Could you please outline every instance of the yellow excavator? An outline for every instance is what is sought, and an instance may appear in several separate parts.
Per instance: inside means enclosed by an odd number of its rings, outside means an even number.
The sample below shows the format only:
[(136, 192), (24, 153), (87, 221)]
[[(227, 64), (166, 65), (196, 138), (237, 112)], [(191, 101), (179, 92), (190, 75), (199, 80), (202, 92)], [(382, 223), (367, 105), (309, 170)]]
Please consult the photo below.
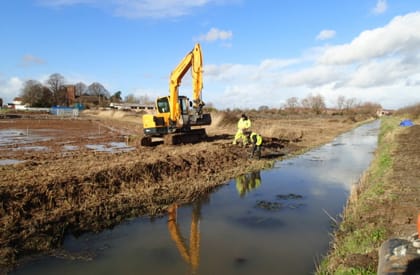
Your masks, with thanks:
[[(144, 136), (141, 141), (141, 146), (152, 146), (154, 137), (163, 138), (165, 144), (195, 143), (204, 140), (206, 137), (205, 129), (200, 126), (211, 125), (211, 115), (208, 113), (203, 113), (204, 102), (202, 100), (203, 76), (203, 59), (200, 44), (197, 43), (191, 52), (186, 55), (172, 72), (170, 77), (169, 88), (169, 96), (159, 97), (156, 101), (156, 114), (147, 114), (143, 115), (143, 122)], [(178, 89), (184, 76), (191, 68), (193, 93), (192, 102), (188, 97), (179, 95)], [(201, 128), (192, 128), (197, 126)]]

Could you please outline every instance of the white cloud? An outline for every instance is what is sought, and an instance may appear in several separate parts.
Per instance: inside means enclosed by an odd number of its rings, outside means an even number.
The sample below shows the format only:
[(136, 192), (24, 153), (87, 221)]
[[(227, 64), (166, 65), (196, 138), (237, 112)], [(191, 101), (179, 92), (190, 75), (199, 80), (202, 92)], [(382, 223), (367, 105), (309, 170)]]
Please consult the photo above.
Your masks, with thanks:
[(37, 65), (45, 64), (46, 62), (42, 59), (33, 55), (29, 54), (27, 54), (22, 57), (21, 64), (26, 67), (26, 66)]
[(390, 59), (378, 60), (373, 60), (369, 61), (358, 67), (352, 72), (352, 76), (346, 84), (345, 82), (345, 86), (358, 87), (364, 88), (373, 87), (379, 87), (383, 86), (392, 85), (400, 81), (405, 82), (406, 78), (411, 76), (420, 73), (418, 69), (418, 64), (414, 65), (405, 63), (402, 60), (394, 58), (388, 58)]
[(262, 105), (277, 107), (288, 98), (295, 96), (301, 98), (306, 97), (309, 93), (323, 95), (327, 103), (334, 105), (339, 95), (364, 101), (369, 101), (381, 104), (386, 108), (397, 108), (420, 102), (420, 32), (417, 31), (420, 26), (420, 12), (416, 12), (396, 17), (383, 27), (364, 31), (351, 41), (345, 44), (307, 50), (301, 57), (289, 60), (273, 59), (267, 59), (257, 64), (234, 64), (206, 65), (205, 70), (206, 84), (207, 90), (224, 90), (224, 97), (210, 95), (211, 101), (221, 108), (232, 108), (231, 103), (234, 99), (235, 105), (247, 108), (257, 108)]
[(133, 19), (144, 18), (152, 18), (156, 19), (167, 18), (171, 18), (183, 16), (190, 14), (198, 8), (210, 5), (211, 4), (226, 4), (238, 2), (238, 0), (38, 0), (39, 3), (46, 6), (55, 7), (59, 7), (82, 4), (97, 7), (104, 7), (111, 10), (116, 16), (124, 17)]
[(213, 42), (217, 40), (227, 40), (231, 39), (233, 35), (232, 31), (224, 30), (220, 30), (216, 28), (211, 28), (207, 33), (199, 36), (196, 40), (201, 41), (209, 42)]
[(310, 67), (293, 72), (289, 73), (285, 73), (279, 76), (279, 81), (277, 82), (283, 86), (293, 87), (304, 86), (311, 88), (316, 88), (316, 87), (329, 84), (334, 83), (339, 80), (343, 73), (339, 67), (333, 69), (329, 66), (316, 65), (316, 66)]
[(417, 31), (420, 26), (420, 11), (403, 16), (399, 16), (393, 19), (390, 23), (383, 27), (371, 30), (364, 31), (350, 43), (331, 47), (325, 50), (324, 54), (320, 55), (319, 62), (323, 64), (348, 64), (366, 61), (375, 58), (385, 57), (389, 55), (411, 55), (413, 51), (416, 52), (420, 42), (420, 32)]
[(16, 77), (12, 77), (8, 79), (4, 79), (0, 78), (0, 96), (3, 100), (3, 104), (6, 104), (12, 102), (12, 100), (20, 94), (23, 85), (23, 81), (20, 78)]
[(378, 0), (375, 7), (373, 8), (372, 12), (375, 14), (381, 14), (385, 12), (388, 8), (388, 5), (386, 0)]
[(333, 38), (336, 34), (337, 33), (333, 30), (323, 30), (317, 35), (316, 40), (325, 40)]

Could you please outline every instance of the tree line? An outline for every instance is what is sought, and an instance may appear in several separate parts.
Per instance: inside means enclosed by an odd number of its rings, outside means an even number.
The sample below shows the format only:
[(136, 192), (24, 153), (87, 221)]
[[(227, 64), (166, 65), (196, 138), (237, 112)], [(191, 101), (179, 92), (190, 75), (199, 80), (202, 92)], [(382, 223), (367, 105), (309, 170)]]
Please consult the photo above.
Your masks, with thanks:
[[(288, 98), (281, 108), (292, 113), (299, 113), (308, 110), (316, 114), (320, 114), (325, 112), (327, 108), (326, 109), (325, 99), (320, 95), (313, 95), (311, 94), (306, 97), (302, 99), (295, 97)], [(371, 113), (375, 114), (377, 110), (381, 109), (382, 107), (380, 104), (372, 102), (363, 102), (354, 97), (346, 98), (345, 96), (339, 95), (336, 100), (336, 104), (333, 108), (335, 112), (339, 114), (358, 113)]]
[(24, 104), (28, 104), (32, 107), (69, 106), (69, 100), (67, 91), (69, 86), (73, 86), (75, 91), (75, 97), (88, 96), (96, 96), (98, 99), (98, 105), (103, 106), (107, 106), (112, 102), (116, 103), (125, 102), (129, 103), (152, 104), (155, 102), (146, 95), (137, 97), (132, 94), (127, 95), (123, 100), (121, 91), (117, 91), (111, 95), (109, 91), (99, 82), (94, 82), (88, 85), (82, 82), (71, 84), (66, 81), (65, 77), (58, 73), (55, 73), (50, 75), (48, 79), (43, 83), (36, 80), (29, 80), (25, 81), (20, 96)]
[[(20, 96), (24, 104), (35, 107), (68, 106), (69, 102), (67, 88), (70, 85), (74, 87), (76, 97), (85, 96), (97, 96), (99, 105), (108, 106), (110, 102), (118, 103), (123, 101), (121, 96), (122, 92), (118, 91), (111, 95), (107, 89), (99, 82), (94, 82), (88, 85), (82, 82), (69, 85), (63, 75), (55, 73), (50, 75), (44, 84), (36, 80), (27, 80), (24, 84)], [(324, 97), (318, 94), (316, 95), (309, 94), (307, 97), (300, 99), (296, 97), (289, 97), (281, 107), (281, 109), (290, 113), (294, 113), (311, 112), (317, 114), (322, 114), (327, 110)], [(369, 102), (363, 102), (353, 97), (351, 99), (341, 95), (337, 97), (335, 111), (340, 114), (356, 112), (373, 113), (382, 108), (380, 104)], [(151, 104), (155, 103), (147, 95), (135, 97), (132, 93), (125, 97), (124, 102), (130, 103)], [(267, 106), (260, 106), (258, 109), (262, 111), (270, 108)], [(211, 103), (206, 107), (214, 108)]]
[(27, 80), (24, 84), (20, 96), (24, 104), (28, 104), (32, 107), (34, 107), (68, 106), (69, 102), (67, 88), (69, 85), (73, 85), (75, 90), (75, 97), (86, 96), (96, 96), (100, 99), (107, 101), (112, 100), (121, 101), (121, 92), (119, 91), (110, 96), (109, 92), (100, 82), (94, 82), (87, 86), (84, 82), (79, 82), (75, 84), (68, 84), (64, 76), (58, 73), (55, 73), (50, 75), (44, 84), (36, 80)]

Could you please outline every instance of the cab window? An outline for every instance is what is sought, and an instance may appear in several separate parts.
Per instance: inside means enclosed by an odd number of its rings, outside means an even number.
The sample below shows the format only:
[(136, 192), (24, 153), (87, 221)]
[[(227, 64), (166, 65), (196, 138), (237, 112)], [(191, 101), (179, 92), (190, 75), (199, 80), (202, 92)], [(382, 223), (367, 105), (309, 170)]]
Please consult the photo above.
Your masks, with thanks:
[(169, 103), (167, 98), (160, 98), (162, 99), (158, 99), (157, 104), (158, 112), (161, 113), (165, 113), (169, 112)]

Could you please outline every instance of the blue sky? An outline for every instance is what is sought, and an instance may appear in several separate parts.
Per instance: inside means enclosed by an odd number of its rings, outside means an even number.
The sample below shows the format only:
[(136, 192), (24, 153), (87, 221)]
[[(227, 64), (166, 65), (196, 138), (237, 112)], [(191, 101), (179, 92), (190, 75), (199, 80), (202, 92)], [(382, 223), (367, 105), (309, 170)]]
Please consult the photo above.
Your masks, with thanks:
[[(203, 100), (219, 109), (238, 108), (281, 107), (289, 97), (304, 98), (309, 95), (323, 95), (328, 106), (335, 107), (338, 96), (379, 103), (386, 108), (398, 108), (420, 102), (420, 0), (261, 0), (31, 0), (12, 1), (2, 1), (0, 9), (0, 97), (7, 103), (20, 94), (24, 81), (31, 79), (43, 82), (53, 73), (61, 73), (69, 84), (100, 82), (111, 94), (122, 90), (123, 97), (129, 95), (154, 97), (168, 94), (169, 74), (197, 42), (202, 45), (204, 63), (204, 79)], [(188, 96), (192, 95), (190, 75), (188, 73), (181, 82), (180, 93)]]

